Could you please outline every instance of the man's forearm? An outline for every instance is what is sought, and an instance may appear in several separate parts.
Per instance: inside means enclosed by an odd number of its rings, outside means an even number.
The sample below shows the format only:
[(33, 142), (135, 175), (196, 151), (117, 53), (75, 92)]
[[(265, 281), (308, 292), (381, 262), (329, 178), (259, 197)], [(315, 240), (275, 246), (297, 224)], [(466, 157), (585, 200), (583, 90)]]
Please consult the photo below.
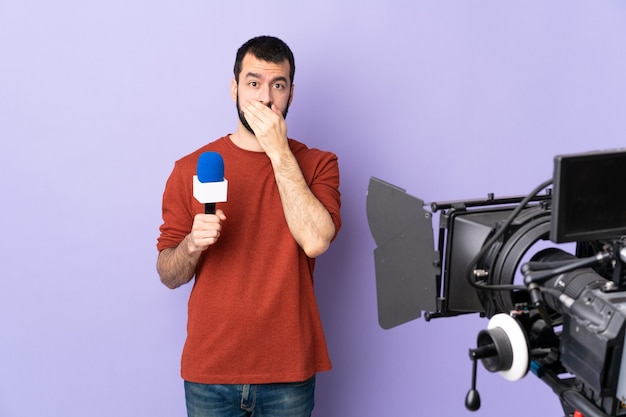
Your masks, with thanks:
[(194, 276), (198, 260), (201, 252), (197, 252), (189, 253), (187, 241), (190, 238), (188, 234), (177, 247), (164, 249), (159, 253), (157, 261), (157, 269), (160, 276), (161, 282), (169, 288), (173, 289), (189, 282)]
[(272, 161), (285, 216), (290, 230), (295, 239), (309, 257), (314, 258), (324, 253), (328, 248), (335, 232), (335, 227), (330, 214), (321, 202), (317, 199), (308, 186), (295, 157), (290, 153), (286, 153)]

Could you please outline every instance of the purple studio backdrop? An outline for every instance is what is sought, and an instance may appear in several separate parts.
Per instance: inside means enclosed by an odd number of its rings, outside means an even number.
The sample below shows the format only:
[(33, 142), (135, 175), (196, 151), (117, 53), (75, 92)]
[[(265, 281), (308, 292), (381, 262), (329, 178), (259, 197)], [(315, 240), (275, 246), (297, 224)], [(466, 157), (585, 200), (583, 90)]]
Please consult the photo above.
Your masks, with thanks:
[(252, 36), (269, 33), (285, 39), (296, 55), (295, 97), (288, 118), (290, 136), (339, 155), (344, 227), (330, 251), (318, 259), (316, 289), (334, 369), (318, 376), (315, 417), (484, 416), (526, 415), (556, 417), (563, 415), (557, 396), (532, 374), (512, 383), (479, 367), (478, 386), (484, 405), (475, 414), (463, 408), (472, 370), (467, 352), (488, 322), (475, 315), (424, 322), (423, 318), (387, 331), (378, 326), (372, 239), (366, 218), (365, 201), (370, 176), (381, 178), (428, 202), (527, 193), (552, 175), (553, 155), (624, 146), (626, 131), (626, 2), (617, 1), (413, 1), (217, 2), (195, 0), (73, 1), (1, 0), (0, 7), (0, 188), (2, 195), (0, 270), (0, 417), (185, 416), (179, 368), (186, 323), (186, 306), (190, 285), (171, 292), (160, 283), (155, 266), (162, 191), (175, 159), (235, 129), (237, 116), (228, 91), (236, 48)]

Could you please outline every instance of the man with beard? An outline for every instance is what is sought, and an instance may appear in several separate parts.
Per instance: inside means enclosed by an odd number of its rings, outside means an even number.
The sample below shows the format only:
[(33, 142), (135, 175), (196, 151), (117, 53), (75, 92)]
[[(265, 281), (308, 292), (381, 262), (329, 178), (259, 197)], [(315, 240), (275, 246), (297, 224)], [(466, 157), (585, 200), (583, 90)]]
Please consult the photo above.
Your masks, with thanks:
[[(260, 36), (247, 41), (237, 52), (231, 89), (239, 117), (236, 131), (204, 146), (176, 162), (163, 193), (163, 222), (157, 244), (159, 252), (157, 267), (162, 282), (169, 288), (176, 288), (195, 279), (188, 304), (188, 332), (182, 355), (181, 374), (184, 381), (188, 415), (194, 417), (252, 416), (257, 417), (309, 417), (313, 408), (316, 373), (332, 369), (313, 289), (314, 259), (325, 252), (341, 227), (338, 161), (335, 154), (311, 148), (287, 137), (286, 113), (293, 98), (295, 65), (291, 49), (276, 37)], [(224, 160), (224, 176), (228, 181), (228, 201), (217, 205), (216, 214), (204, 214), (203, 205), (194, 199), (192, 181), (200, 154), (208, 151), (220, 153)]]

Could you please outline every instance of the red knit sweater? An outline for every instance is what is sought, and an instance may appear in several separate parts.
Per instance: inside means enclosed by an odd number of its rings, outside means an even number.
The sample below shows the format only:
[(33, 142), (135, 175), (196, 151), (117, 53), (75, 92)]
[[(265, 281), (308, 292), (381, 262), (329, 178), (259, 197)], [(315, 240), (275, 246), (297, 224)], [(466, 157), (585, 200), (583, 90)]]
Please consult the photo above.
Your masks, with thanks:
[[(218, 243), (206, 249), (200, 259), (188, 305), (188, 333), (182, 356), (182, 378), (192, 382), (229, 384), (291, 382), (306, 380), (317, 372), (330, 370), (331, 366), (315, 298), (313, 283), (314, 259), (308, 258), (297, 244), (288, 229), (270, 161), (265, 153), (247, 151), (237, 147), (227, 135), (178, 160), (167, 182), (163, 197), (163, 222), (157, 245), (158, 250), (177, 246), (190, 231), (194, 215), (203, 212), (203, 206), (193, 198), (192, 180), (200, 153), (208, 151), (219, 152), (224, 159), (225, 177), (229, 181), (228, 202), (216, 204), (227, 215)], [(309, 148), (291, 139), (289, 144), (300, 165), (309, 187), (331, 214), (337, 233), (341, 225), (338, 163), (335, 154)]]

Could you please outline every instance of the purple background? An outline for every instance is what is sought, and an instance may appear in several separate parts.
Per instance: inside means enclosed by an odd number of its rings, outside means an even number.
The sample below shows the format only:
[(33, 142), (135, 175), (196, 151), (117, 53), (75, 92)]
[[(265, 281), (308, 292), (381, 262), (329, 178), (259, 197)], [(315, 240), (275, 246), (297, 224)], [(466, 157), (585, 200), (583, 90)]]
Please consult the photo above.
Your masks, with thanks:
[(230, 2), (145, 0), (72, 1), (0, 0), (0, 188), (2, 195), (0, 270), (0, 415), (8, 417), (55, 416), (181, 416), (185, 414), (179, 359), (185, 332), (188, 286), (172, 292), (160, 284), (155, 268), (161, 194), (175, 159), (235, 129), (236, 115), (228, 90), (235, 51), (248, 37), (273, 33), (288, 42), (296, 54), (295, 98), (288, 118), (290, 135), (313, 146), (337, 152), (341, 162), (344, 227), (333, 248), (319, 259), (315, 285), (335, 370), (319, 376), (315, 416), (502, 416), (510, 414), (554, 417), (562, 415), (556, 395), (533, 375), (512, 383), (479, 367), (478, 384), (484, 403), (479, 413), (466, 412), (463, 401), (470, 384), (471, 364), (466, 353), (488, 321), (472, 316), (425, 322), (421, 319), (385, 332), (378, 326), (372, 240), (366, 219), (365, 200), (369, 177), (378, 176), (427, 201), (524, 194), (552, 175), (553, 155), (623, 146), (626, 127), (626, 1), (402, 1)]

